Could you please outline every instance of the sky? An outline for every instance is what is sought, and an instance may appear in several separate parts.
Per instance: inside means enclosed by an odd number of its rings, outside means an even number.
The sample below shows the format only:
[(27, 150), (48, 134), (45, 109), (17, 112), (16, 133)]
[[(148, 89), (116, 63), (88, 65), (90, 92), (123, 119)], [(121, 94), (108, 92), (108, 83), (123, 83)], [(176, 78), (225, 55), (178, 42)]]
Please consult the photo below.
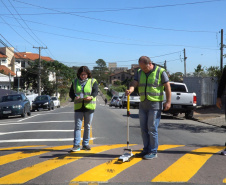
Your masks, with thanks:
[[(95, 66), (98, 59), (103, 59), (107, 65), (112, 62), (116, 62), (118, 67), (126, 67), (131, 68), (131, 64), (138, 64), (138, 60), (140, 56), (149, 56), (153, 62), (162, 65), (166, 62), (167, 70), (171, 73), (181, 72), (192, 73), (199, 64), (207, 68), (211, 66), (220, 66), (220, 55), (221, 29), (223, 29), (223, 43), (226, 43), (226, 0), (63, 0), (0, 0), (0, 38), (7, 46), (15, 48), (15, 52), (25, 52), (39, 53), (37, 47), (44, 47), (41, 51), (41, 56), (48, 56), (70, 67), (86, 65), (91, 69)], [(184, 50), (186, 57), (186, 69), (184, 66)], [(4, 46), (0, 42), (0, 48)], [(226, 57), (223, 64), (226, 64)]]

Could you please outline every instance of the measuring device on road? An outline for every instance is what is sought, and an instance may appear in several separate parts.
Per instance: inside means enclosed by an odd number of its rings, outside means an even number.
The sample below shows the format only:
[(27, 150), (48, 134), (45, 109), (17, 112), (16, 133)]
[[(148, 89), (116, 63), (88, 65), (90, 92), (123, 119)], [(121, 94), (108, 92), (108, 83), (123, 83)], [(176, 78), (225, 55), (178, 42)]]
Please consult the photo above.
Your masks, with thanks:
[(130, 109), (130, 95), (128, 95), (127, 98), (127, 148), (124, 149), (124, 154), (118, 158), (118, 161), (123, 162), (130, 161), (130, 158), (133, 156), (132, 149), (129, 148), (129, 125)]

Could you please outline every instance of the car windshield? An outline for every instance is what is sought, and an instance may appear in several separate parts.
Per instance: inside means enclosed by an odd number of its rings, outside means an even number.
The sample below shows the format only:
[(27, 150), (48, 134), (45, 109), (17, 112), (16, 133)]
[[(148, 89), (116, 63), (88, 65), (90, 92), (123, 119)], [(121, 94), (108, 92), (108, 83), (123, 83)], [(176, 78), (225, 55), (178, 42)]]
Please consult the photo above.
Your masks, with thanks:
[(184, 85), (172, 84), (173, 83), (170, 84), (171, 88), (171, 92), (186, 92), (186, 89)]
[(10, 95), (6, 96), (3, 96), (2, 98), (2, 102), (15, 101), (17, 101), (22, 100), (21, 95)]
[(35, 100), (35, 101), (39, 101), (48, 100), (48, 97), (46, 96), (37, 96)]
[(57, 100), (57, 98), (55, 97), (50, 98), (53, 100)]

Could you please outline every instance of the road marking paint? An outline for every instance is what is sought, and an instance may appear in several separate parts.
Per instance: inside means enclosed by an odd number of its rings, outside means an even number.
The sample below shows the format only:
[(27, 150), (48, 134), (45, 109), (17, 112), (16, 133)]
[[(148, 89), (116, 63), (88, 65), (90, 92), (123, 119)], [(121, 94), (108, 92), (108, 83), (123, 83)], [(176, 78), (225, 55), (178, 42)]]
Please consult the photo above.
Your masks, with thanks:
[(32, 118), (33, 118), (40, 115), (41, 114), (35, 114), (37, 115), (33, 115), (23, 119), (17, 121), (19, 122)]
[(41, 132), (39, 133), (46, 132), (74, 132), (74, 130), (25, 130), (23, 131), (6, 132), (0, 132), (0, 136), (3, 135), (15, 134), (20, 133), (30, 133), (35, 132), (36, 133)]
[(223, 181), (223, 183), (226, 183), (226, 177)]
[[(15, 153), (2, 156), (0, 156), (0, 165), (6, 164), (12, 162), (23, 159), (30, 157), (36, 156), (39, 155), (50, 152), (56, 150), (60, 150), (69, 148), (73, 147), (70, 145), (66, 145), (62, 146), (52, 147), (48, 148), (36, 149), (24, 152), (19, 152)], [(30, 147), (32, 147), (31, 145)], [(33, 147), (35, 147), (34, 145)]]
[[(60, 141), (58, 142), (65, 141), (72, 141), (75, 139), (73, 138), (52, 138), (50, 139), (20, 139), (4, 140), (0, 140), (0, 143), (10, 143), (17, 142), (15, 143), (22, 142), (43, 142), (56, 141)], [(94, 140), (96, 138), (90, 138), (90, 141)], [(82, 137), (81, 140), (82, 142)]]
[(115, 145), (105, 145), (94, 147), (89, 151), (85, 151), (83, 150), (58, 157), (39, 163), (34, 165), (15, 172), (13, 173), (0, 178), (1, 185), (2, 184), (22, 184), (43, 174), (57, 168), (67, 164), (75, 161), (83, 157), (91, 155), (102, 152), (108, 150), (123, 147), (127, 146), (124, 144), (117, 144)]
[(183, 156), (173, 164), (160, 174), (154, 178), (151, 182), (186, 182), (194, 176), (198, 171), (214, 153), (216, 153), (223, 149), (225, 147), (217, 146), (208, 146), (210, 147), (205, 147), (194, 150)]
[(66, 121), (63, 120), (61, 121), (49, 121), (35, 122), (18, 122), (12, 123), (14, 122), (9, 122), (4, 124), (0, 124), (0, 126), (11, 125), (15, 125), (30, 124), (36, 124), (51, 123), (70, 123), (75, 121), (73, 120), (64, 120)]
[[(134, 157), (130, 162), (119, 163), (117, 160), (119, 159), (117, 158), (116, 158), (112, 160), (95, 167), (88, 171), (73, 179), (70, 183), (75, 182), (106, 182), (120, 173), (126, 169), (141, 161), (143, 159)], [(183, 145), (160, 145), (159, 147), (159, 151), (161, 151), (173, 148), (185, 146)], [(141, 152), (139, 151), (140, 152), (133, 152), (134, 156), (137, 153)]]
[(31, 146), (21, 146), (15, 147), (5, 148), (1, 148), (0, 151), (2, 150), (6, 151), (4, 150), (11, 150), (25, 148), (33, 147), (46, 146), (44, 145), (35, 145)]

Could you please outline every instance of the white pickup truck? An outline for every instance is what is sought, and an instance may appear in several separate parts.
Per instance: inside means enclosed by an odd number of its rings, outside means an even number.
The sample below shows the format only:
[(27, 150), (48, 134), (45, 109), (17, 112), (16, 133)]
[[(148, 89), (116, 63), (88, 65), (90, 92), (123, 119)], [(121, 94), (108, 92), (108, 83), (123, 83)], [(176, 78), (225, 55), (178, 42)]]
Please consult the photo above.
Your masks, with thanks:
[[(171, 108), (167, 111), (162, 111), (165, 113), (169, 113), (173, 115), (173, 116), (177, 116), (180, 113), (185, 113), (185, 118), (188, 119), (192, 119), (193, 117), (193, 113), (196, 108), (197, 104), (196, 93), (189, 93), (186, 85), (187, 84), (175, 82), (170, 82), (171, 88)], [(165, 93), (164, 95), (164, 99), (163, 104), (166, 100), (165, 97)]]

